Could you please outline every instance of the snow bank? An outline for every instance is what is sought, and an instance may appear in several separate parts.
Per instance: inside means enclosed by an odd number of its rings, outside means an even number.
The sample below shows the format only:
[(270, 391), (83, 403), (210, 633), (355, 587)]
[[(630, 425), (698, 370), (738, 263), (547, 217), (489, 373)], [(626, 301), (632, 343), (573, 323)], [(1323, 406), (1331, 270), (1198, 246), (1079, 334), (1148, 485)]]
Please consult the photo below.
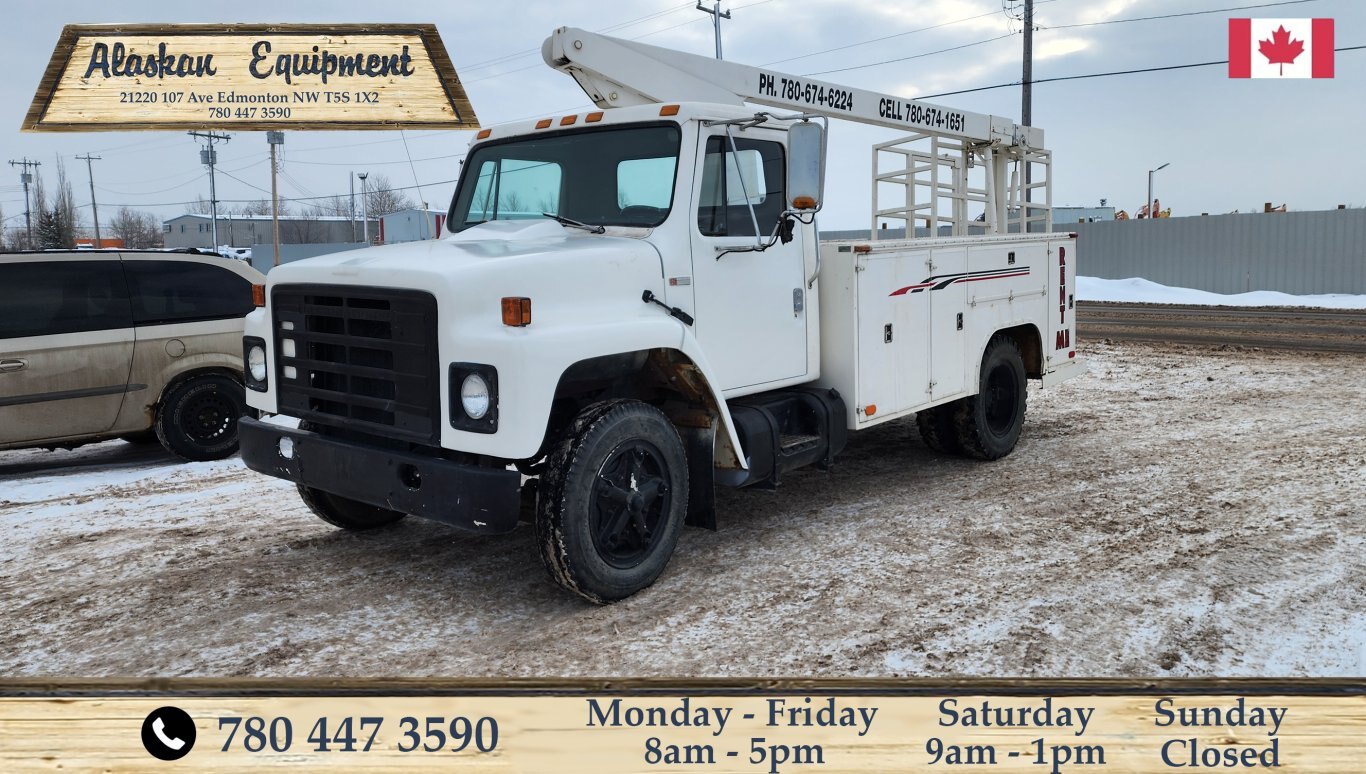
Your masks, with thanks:
[(1257, 291), (1227, 295), (1192, 289), (1166, 286), (1140, 278), (1117, 280), (1080, 276), (1076, 279), (1078, 300), (1105, 302), (1264, 307), (1274, 306), (1335, 308), (1342, 309), (1366, 309), (1366, 295), (1329, 294), (1323, 295), (1293, 295), (1275, 291)]

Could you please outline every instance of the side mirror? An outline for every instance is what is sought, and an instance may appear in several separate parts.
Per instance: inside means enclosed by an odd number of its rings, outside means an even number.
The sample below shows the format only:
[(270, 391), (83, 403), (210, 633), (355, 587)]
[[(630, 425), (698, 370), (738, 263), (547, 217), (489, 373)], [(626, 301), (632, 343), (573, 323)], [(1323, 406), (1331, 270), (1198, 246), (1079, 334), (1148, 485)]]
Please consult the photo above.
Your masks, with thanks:
[(824, 128), (821, 124), (809, 121), (802, 121), (792, 125), (788, 131), (787, 168), (788, 205), (791, 210), (808, 211), (819, 210), (822, 202), (826, 152)]

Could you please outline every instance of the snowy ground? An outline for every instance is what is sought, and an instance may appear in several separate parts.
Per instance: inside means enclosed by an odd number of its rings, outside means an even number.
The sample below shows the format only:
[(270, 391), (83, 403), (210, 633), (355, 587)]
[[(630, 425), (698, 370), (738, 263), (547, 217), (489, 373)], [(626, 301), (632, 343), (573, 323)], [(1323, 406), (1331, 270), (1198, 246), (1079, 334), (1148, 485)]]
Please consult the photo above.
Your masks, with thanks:
[(1056, 389), (1032, 393), (1024, 439), (1014, 455), (991, 465), (938, 457), (924, 447), (907, 421), (856, 434), (833, 473), (794, 474), (778, 492), (721, 492), (721, 532), (686, 531), (667, 574), (652, 588), (613, 607), (592, 608), (556, 590), (543, 575), (528, 528), (497, 538), (477, 538), (416, 518), (365, 536), (338, 532), (309, 515), (287, 484), (246, 472), (239, 461), (177, 466), (155, 449), (112, 442), (75, 451), (0, 453), (0, 675), (601, 676), (984, 675), (1009, 676), (1360, 675), (1366, 668), (1366, 358), (1346, 356), (1128, 344), (1084, 346), (1091, 372)]
[(1347, 309), (1366, 309), (1366, 295), (1329, 294), (1323, 295), (1293, 295), (1275, 291), (1256, 291), (1227, 295), (1192, 289), (1165, 286), (1145, 279), (1133, 278), (1116, 280), (1081, 276), (1077, 278), (1077, 298), (1082, 301), (1220, 306), (1265, 307), (1313, 307)]

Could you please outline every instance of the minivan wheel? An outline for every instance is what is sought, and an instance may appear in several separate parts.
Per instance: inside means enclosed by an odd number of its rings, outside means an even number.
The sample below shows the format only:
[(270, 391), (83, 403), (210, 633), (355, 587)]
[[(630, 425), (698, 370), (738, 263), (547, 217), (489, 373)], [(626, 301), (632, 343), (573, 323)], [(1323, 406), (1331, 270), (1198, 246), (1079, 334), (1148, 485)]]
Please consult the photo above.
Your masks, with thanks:
[(551, 451), (540, 483), (535, 529), (542, 560), (555, 583), (599, 605), (622, 599), (650, 586), (665, 569), (684, 525), (688, 494), (688, 474), (685, 449), (675, 428), (661, 410), (639, 401), (617, 400), (593, 405), (581, 412)]
[(238, 449), (238, 420), (246, 411), (244, 388), (235, 380), (225, 375), (209, 374), (188, 379), (175, 386), (165, 395), (157, 415), (155, 429), (158, 438), (166, 449), (186, 460), (201, 461), (221, 459), (233, 454)]

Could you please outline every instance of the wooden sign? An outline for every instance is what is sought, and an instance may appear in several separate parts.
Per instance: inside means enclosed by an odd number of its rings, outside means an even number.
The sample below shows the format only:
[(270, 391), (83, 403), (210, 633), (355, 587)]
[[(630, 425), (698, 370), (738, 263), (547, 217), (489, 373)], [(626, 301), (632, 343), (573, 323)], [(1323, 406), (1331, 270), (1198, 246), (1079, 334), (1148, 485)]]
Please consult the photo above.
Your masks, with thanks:
[(269, 129), (338, 130), (414, 128), (431, 129), (478, 128), (478, 121), (434, 24), (244, 25), (178, 25), (68, 25), (64, 29), (21, 129), (28, 131), (110, 131), (212, 129), (261, 130)]

